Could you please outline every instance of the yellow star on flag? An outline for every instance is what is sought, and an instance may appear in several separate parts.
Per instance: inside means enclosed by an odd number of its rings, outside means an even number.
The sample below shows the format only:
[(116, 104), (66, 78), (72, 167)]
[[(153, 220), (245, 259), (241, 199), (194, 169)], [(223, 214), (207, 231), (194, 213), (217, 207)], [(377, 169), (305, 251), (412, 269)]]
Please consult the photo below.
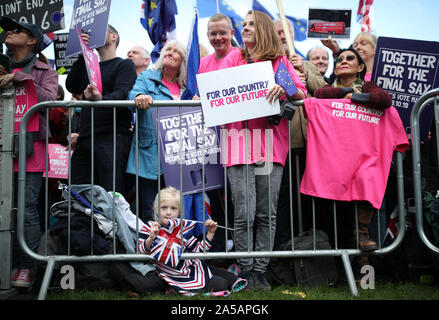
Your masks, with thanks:
[(152, 17), (148, 19), (148, 24), (150, 28), (153, 23), (154, 18)]
[(150, 10), (152, 11), (156, 8), (158, 7), (156, 3), (158, 2), (156, 1), (151, 1), (150, 4)]

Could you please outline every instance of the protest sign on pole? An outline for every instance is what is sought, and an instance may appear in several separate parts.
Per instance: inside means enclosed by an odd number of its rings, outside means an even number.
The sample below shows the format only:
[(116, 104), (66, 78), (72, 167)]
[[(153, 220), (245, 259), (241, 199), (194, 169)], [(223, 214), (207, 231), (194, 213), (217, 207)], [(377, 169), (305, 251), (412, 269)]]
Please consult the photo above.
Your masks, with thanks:
[(79, 29), (77, 29), (79, 40), (80, 38), (80, 43), (82, 51), (89, 80), (89, 83), (96, 87), (102, 95), (102, 83), (100, 70), (99, 59), (98, 55), (91, 50), (81, 37)]
[(264, 117), (280, 113), (280, 108), (278, 100), (271, 104), (266, 100), (267, 92), (275, 83), (271, 60), (204, 73), (196, 75), (199, 88), (201, 103), (206, 126), (211, 127), (223, 124)]
[[(372, 80), (391, 95), (393, 104), (400, 116), (407, 134), (411, 135), (410, 115), (413, 108), (419, 97), (431, 89), (439, 87), (439, 42), (382, 37), (381, 36), (378, 40), (372, 75)], [(433, 116), (433, 107), (427, 107), (422, 113), (420, 119), (420, 125), (421, 141), (426, 141)]]
[[(220, 144), (220, 127), (211, 128), (203, 127), (203, 117), (201, 107), (183, 107), (180, 116), (180, 108), (176, 107), (166, 107), (160, 109), (160, 125), (159, 130), (160, 134), (159, 143), (161, 164), (166, 185), (180, 189), (180, 167), (182, 167), (182, 194), (186, 195), (195, 193), (202, 192), (203, 182), (203, 161), (204, 163), (204, 181), (205, 191), (217, 189), (224, 186), (224, 172), (220, 160), (221, 145)], [(157, 108), (152, 107), (150, 109), (157, 133), (158, 115)]]
[(43, 34), (64, 29), (65, 27), (63, 5), (63, 1), (59, 0), (34, 0), (32, 1), (28, 0), (24, 1), (10, 0), (2, 0), (0, 4), (0, 16), (6, 16), (17, 21), (25, 23), (31, 23), (37, 25), (41, 30)]
[(68, 33), (58, 33), (60, 34), (55, 34), (54, 43), (55, 64), (57, 72), (61, 75), (63, 74), (65, 75), (69, 73), (74, 63), (77, 59), (77, 57), (66, 58), (65, 56), (66, 46), (67, 48)]
[(69, 32), (68, 40), (65, 57), (69, 57), (77, 55), (82, 52), (80, 41), (77, 35), (76, 26), (82, 31), (83, 30), (89, 35), (90, 39), (88, 46), (90, 49), (94, 49), (103, 46), (106, 40), (106, 33), (111, 4), (111, 0), (75, 0), (74, 5)]

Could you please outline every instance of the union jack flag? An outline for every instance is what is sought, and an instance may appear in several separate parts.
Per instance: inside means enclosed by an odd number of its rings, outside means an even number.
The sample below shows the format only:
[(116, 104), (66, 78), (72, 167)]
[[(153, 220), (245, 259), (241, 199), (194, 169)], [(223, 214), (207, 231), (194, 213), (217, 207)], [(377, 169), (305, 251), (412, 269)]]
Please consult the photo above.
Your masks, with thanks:
[[(180, 258), (184, 250), (186, 243), (185, 235), (195, 227), (196, 221), (189, 221), (182, 219), (170, 219), (168, 225), (165, 227), (161, 227), (160, 231), (153, 243), (150, 250), (149, 255), (157, 261), (162, 263), (171, 268), (176, 268), (180, 260)], [(183, 242), (181, 241), (183, 236)]]
[(373, 0), (359, 0), (359, 4), (357, 12), (357, 22), (361, 24), (361, 31), (364, 32), (371, 32), (372, 28), (371, 24), (370, 13), (371, 7), (373, 3)]

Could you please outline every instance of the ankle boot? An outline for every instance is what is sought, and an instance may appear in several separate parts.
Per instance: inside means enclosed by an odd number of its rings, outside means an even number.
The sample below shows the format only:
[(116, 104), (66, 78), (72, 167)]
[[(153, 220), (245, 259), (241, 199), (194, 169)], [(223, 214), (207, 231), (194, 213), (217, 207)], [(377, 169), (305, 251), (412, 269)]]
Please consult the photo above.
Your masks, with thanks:
[[(359, 204), (358, 209), (358, 226), (359, 244), (359, 248), (361, 251), (368, 252), (373, 251), (378, 249), (377, 243), (370, 239), (369, 231), (368, 228), (373, 216), (374, 211), (373, 208), (365, 207)], [(354, 237), (356, 237), (357, 233), (354, 226)]]

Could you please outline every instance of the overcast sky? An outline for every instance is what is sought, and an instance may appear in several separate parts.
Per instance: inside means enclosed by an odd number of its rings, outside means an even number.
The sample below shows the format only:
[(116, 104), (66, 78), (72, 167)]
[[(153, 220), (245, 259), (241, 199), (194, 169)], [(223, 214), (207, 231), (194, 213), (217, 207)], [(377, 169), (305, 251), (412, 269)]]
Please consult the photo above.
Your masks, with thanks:
[[(375, 0), (373, 5), (372, 18), (373, 26), (377, 36), (381, 36), (412, 39), (434, 41), (439, 41), (437, 14), (439, 10), (439, 1), (433, 0), (422, 0), (418, 1), (408, 0)], [(142, 45), (150, 51), (153, 47), (145, 29), (140, 25), (141, 0), (112, 0), (109, 21), (120, 33), (121, 40), (117, 53), (119, 57), (125, 57), (129, 49), (135, 45)], [(282, 0), (283, 7), (286, 15), (307, 19), (309, 8), (340, 9), (352, 9), (352, 18), (351, 39), (340, 41), (340, 47), (347, 47), (352, 43), (353, 39), (360, 31), (360, 26), (356, 21), (356, 13), (358, 6), (358, 0), (334, 0), (330, 1), (324, 0)], [(186, 43), (192, 21), (195, 0), (176, 0), (178, 11), (176, 18), (178, 40)], [(240, 16), (245, 17), (246, 12), (252, 7), (252, 0), (228, 0), (227, 2)], [(309, 39), (300, 42), (296, 41), (295, 45), (304, 55), (310, 49), (321, 44), (320, 40), (314, 39)], [(213, 52), (207, 39), (207, 18), (202, 18), (199, 23), (199, 34), (200, 42)], [(74, 0), (63, 0), (65, 8), (66, 24), (66, 29), (58, 32), (68, 32)], [(258, 0), (275, 17), (278, 13), (278, 8), (275, 0)], [(43, 51), (49, 58), (53, 58), (53, 44)]]

